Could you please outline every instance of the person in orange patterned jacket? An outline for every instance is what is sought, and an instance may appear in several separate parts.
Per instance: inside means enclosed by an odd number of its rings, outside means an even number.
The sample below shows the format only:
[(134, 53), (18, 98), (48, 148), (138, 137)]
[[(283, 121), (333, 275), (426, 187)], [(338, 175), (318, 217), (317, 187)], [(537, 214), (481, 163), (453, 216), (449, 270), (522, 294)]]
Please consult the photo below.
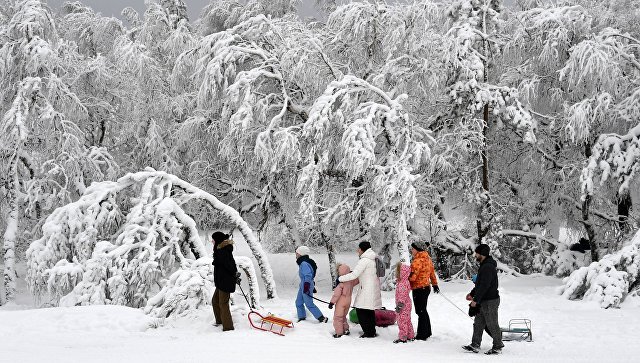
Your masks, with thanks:
[(411, 273), (409, 277), (409, 281), (411, 286), (413, 298), (413, 302), (418, 319), (418, 325), (415, 340), (427, 340), (432, 334), (430, 319), (427, 310), (427, 305), (428, 297), (431, 291), (431, 285), (435, 293), (440, 292), (436, 275), (432, 260), (421, 243), (411, 243), (411, 251), (413, 258), (411, 265)]

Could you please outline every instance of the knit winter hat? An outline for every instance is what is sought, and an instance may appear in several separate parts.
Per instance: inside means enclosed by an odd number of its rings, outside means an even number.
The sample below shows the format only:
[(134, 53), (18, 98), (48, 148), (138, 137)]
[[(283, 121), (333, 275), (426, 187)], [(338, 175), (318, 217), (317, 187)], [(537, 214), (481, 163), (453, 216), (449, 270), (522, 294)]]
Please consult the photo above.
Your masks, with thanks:
[(219, 243), (224, 241), (228, 239), (229, 237), (229, 235), (219, 231), (217, 231), (212, 234), (212, 237), (215, 243)]
[(486, 244), (481, 244), (476, 247), (475, 252), (483, 256), (488, 257), (490, 254), (490, 247)]
[(304, 246), (300, 246), (294, 251), (298, 254), (302, 256), (305, 256), (310, 254), (310, 249), (306, 246), (302, 245)]
[(425, 249), (425, 247), (423, 243), (419, 242), (415, 242), (411, 244), (411, 247), (415, 249), (420, 252), (424, 251)]
[(360, 242), (358, 246), (360, 249), (361, 250), (364, 252), (369, 249), (371, 248), (371, 246), (370, 242), (366, 241), (362, 241), (364, 242)]

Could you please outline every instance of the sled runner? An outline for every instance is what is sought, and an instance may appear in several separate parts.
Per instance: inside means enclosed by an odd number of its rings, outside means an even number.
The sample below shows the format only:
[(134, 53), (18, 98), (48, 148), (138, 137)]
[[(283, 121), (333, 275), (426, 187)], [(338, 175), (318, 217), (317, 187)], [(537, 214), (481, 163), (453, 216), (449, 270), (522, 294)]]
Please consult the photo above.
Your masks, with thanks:
[(510, 319), (508, 328), (501, 328), (503, 335), (503, 341), (525, 341), (531, 342), (532, 340), (531, 320), (527, 319)]
[[(248, 319), (252, 327), (259, 330), (268, 331), (279, 335), (284, 336), (283, 331), (284, 328), (294, 328), (293, 322), (282, 318), (277, 317), (273, 315), (264, 316), (252, 309), (248, 315)], [(260, 324), (259, 326), (255, 324), (252, 318), (252, 314), (255, 314), (260, 320)], [(281, 327), (278, 332), (277, 327)], [(264, 326), (267, 324), (268, 328)]]

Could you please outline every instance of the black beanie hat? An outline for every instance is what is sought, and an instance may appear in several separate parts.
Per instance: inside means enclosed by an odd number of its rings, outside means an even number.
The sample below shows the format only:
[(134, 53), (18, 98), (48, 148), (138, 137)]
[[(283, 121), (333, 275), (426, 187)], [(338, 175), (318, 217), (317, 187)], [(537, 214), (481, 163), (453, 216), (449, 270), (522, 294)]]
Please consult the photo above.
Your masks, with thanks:
[(490, 247), (486, 244), (481, 244), (476, 247), (475, 252), (483, 256), (488, 257), (490, 254)]
[(420, 244), (419, 244), (416, 242), (415, 242), (411, 244), (411, 247), (415, 249), (420, 252), (424, 251), (424, 247)]
[(360, 242), (358, 246), (363, 252), (371, 248), (371, 246), (370, 242), (366, 241), (362, 241), (364, 242)]
[(224, 241), (228, 239), (229, 237), (229, 235), (219, 231), (217, 231), (212, 234), (212, 237), (215, 243), (219, 243)]

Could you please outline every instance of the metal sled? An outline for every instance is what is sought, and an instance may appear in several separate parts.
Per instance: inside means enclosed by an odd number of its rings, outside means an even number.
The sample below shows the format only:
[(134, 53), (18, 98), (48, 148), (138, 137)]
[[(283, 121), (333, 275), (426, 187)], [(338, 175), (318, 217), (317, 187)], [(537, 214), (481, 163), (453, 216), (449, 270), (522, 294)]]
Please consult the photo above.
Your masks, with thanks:
[(530, 319), (510, 319), (508, 328), (500, 327), (503, 334), (502, 341), (525, 341), (532, 342), (532, 325)]

